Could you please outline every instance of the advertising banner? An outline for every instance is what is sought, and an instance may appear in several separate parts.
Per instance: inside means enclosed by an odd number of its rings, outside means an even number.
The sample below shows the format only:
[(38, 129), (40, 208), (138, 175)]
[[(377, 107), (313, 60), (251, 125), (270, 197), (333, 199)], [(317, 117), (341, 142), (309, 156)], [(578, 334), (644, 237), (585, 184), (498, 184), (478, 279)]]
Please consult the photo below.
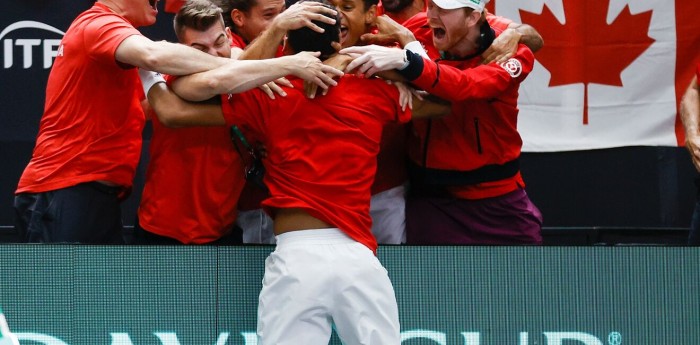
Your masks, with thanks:
[[(668, 344), (691, 345), (700, 344), (700, 294), (698, 290), (700, 255), (698, 248), (670, 247), (410, 247), (382, 246), (378, 254), (393, 283), (399, 307), (403, 345), (626, 345)], [(234, 247), (129, 247), (0, 245), (0, 300), (11, 330), (24, 345), (255, 345), (257, 297), (262, 284), (264, 261), (273, 248), (264, 246)], [(341, 344), (334, 335), (331, 344)]]

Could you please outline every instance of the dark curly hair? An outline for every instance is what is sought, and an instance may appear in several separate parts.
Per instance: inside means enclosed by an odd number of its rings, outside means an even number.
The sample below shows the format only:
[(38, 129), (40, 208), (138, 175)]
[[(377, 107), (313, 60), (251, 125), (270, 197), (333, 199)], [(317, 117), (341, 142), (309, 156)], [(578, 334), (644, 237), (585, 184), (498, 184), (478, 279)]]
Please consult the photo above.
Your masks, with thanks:
[[(311, 51), (318, 51), (322, 53), (320, 59), (324, 59), (335, 53), (335, 49), (331, 45), (332, 42), (339, 42), (340, 28), (340, 19), (339, 13), (332, 17), (336, 20), (335, 24), (330, 24), (314, 21), (315, 24), (324, 29), (324, 33), (319, 33), (307, 27), (289, 31), (287, 35), (287, 43), (294, 52)], [(299, 2), (312, 1), (321, 3), (326, 7), (337, 10), (328, 0), (302, 0)]]

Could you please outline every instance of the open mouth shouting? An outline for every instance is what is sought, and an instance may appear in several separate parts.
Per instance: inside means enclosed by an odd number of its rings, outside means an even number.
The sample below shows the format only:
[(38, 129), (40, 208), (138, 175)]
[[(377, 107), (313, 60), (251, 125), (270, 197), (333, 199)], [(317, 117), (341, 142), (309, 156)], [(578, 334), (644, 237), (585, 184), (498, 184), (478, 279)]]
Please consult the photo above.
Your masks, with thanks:
[(340, 31), (340, 43), (343, 47), (348, 35), (348, 26), (341, 22)]
[(432, 27), (433, 36), (434, 40), (441, 40), (445, 37), (446, 33), (445, 29), (440, 27)]
[(158, 0), (149, 0), (149, 3), (151, 7), (155, 10), (157, 10), (157, 6)]

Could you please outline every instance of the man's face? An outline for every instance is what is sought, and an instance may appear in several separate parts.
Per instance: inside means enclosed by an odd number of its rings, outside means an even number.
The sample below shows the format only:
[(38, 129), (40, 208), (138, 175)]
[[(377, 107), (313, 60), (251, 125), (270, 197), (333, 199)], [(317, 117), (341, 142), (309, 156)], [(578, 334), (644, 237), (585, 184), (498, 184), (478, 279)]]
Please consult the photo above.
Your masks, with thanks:
[(208, 29), (204, 31), (200, 31), (187, 27), (184, 28), (182, 32), (182, 39), (180, 43), (187, 45), (211, 55), (228, 58), (231, 56), (231, 46), (229, 29), (224, 27), (223, 23), (218, 23), (213, 25)]
[(469, 17), (469, 11), (463, 8), (448, 10), (440, 8), (429, 0), (427, 12), (428, 23), (432, 30), (433, 36), (433, 44), (438, 50), (449, 52), (455, 54), (460, 47), (464, 46), (467, 42), (467, 35), (469, 32), (469, 27), (468, 23)]
[(340, 42), (343, 48), (357, 45), (360, 41), (361, 35), (368, 33), (375, 19), (376, 13), (376, 7), (372, 6), (369, 10), (364, 8), (364, 4), (362, 0), (333, 0), (333, 3), (340, 12), (341, 23)]
[(415, 0), (382, 0), (382, 3), (384, 8), (387, 13), (397, 13), (410, 6), (414, 1)]
[(120, 3), (124, 16), (130, 23), (136, 27), (153, 25), (156, 21), (157, 7), (158, 0), (121, 0)]
[(246, 42), (250, 42), (268, 28), (273, 19), (285, 9), (285, 0), (257, 0), (256, 4), (250, 8), (249, 13), (239, 12), (238, 16), (239, 20), (235, 18), (236, 14), (234, 14), (237, 10), (232, 11), (232, 15), (236, 29), (239, 34)]

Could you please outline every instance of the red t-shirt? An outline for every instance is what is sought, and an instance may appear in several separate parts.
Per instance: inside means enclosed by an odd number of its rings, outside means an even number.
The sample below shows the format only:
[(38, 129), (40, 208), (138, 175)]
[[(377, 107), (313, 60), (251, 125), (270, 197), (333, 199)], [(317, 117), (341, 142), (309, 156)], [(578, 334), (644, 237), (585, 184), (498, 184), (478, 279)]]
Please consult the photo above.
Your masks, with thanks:
[(48, 78), (44, 114), (41, 120), (38, 136), (31, 160), (20, 179), (16, 193), (29, 192), (43, 192), (63, 188), (90, 181), (103, 180), (127, 187), (131, 186), (141, 149), (141, 134), (145, 120), (140, 101), (142, 93), (137, 70), (120, 65), (115, 58), (116, 49), (128, 36), (141, 34), (126, 19), (114, 13), (102, 3), (96, 3), (92, 8), (79, 15), (70, 26), (61, 42), (58, 55)]
[[(243, 190), (240, 195), (238, 207), (239, 210), (244, 211), (260, 209), (262, 201), (268, 197), (268, 193), (253, 182), (246, 182)], [(242, 37), (232, 32), (232, 47), (236, 47), (244, 50), (247, 46)], [(281, 45), (276, 53), (276, 57), (283, 56), (283, 48)], [(248, 133), (244, 132), (242, 134), (247, 137)], [(245, 148), (241, 149), (245, 151)], [(248, 154), (244, 152), (243, 154)]]
[(185, 244), (202, 244), (217, 240), (224, 236), (231, 230), (236, 218), (236, 205), (245, 181), (241, 159), (234, 146), (227, 126), (176, 128), (167, 128), (154, 116), (152, 121), (153, 130), (150, 148), (150, 159), (146, 174), (146, 180), (138, 211), (139, 223), (144, 229), (162, 236), (174, 238)]
[(304, 88), (301, 80), (292, 78), (295, 88), (286, 88), (287, 96), (271, 101), (259, 88), (246, 93), (231, 95), (223, 108), (228, 122), (237, 124), (264, 144), (267, 150), (267, 156), (263, 161), (266, 168), (265, 182), (270, 191), (270, 197), (263, 202), (264, 208), (272, 215), (275, 208), (300, 208), (317, 218), (341, 229), (350, 237), (376, 252), (377, 244), (371, 232), (371, 219), (369, 215), (370, 189), (375, 172), (383, 124), (392, 121), (405, 122), (410, 119), (410, 110), (402, 111), (398, 101), (398, 90), (380, 79), (366, 79), (346, 75), (324, 96), (309, 101), (303, 93)]
[[(237, 34), (233, 32), (231, 32), (231, 46), (232, 48), (236, 48), (245, 49), (248, 45), (242, 37)], [(284, 55), (283, 52), (283, 46), (281, 45), (280, 44), (275, 55), (275, 57), (280, 57)]]
[(700, 83), (700, 63), (698, 63), (696, 71), (696, 76), (699, 83)]

